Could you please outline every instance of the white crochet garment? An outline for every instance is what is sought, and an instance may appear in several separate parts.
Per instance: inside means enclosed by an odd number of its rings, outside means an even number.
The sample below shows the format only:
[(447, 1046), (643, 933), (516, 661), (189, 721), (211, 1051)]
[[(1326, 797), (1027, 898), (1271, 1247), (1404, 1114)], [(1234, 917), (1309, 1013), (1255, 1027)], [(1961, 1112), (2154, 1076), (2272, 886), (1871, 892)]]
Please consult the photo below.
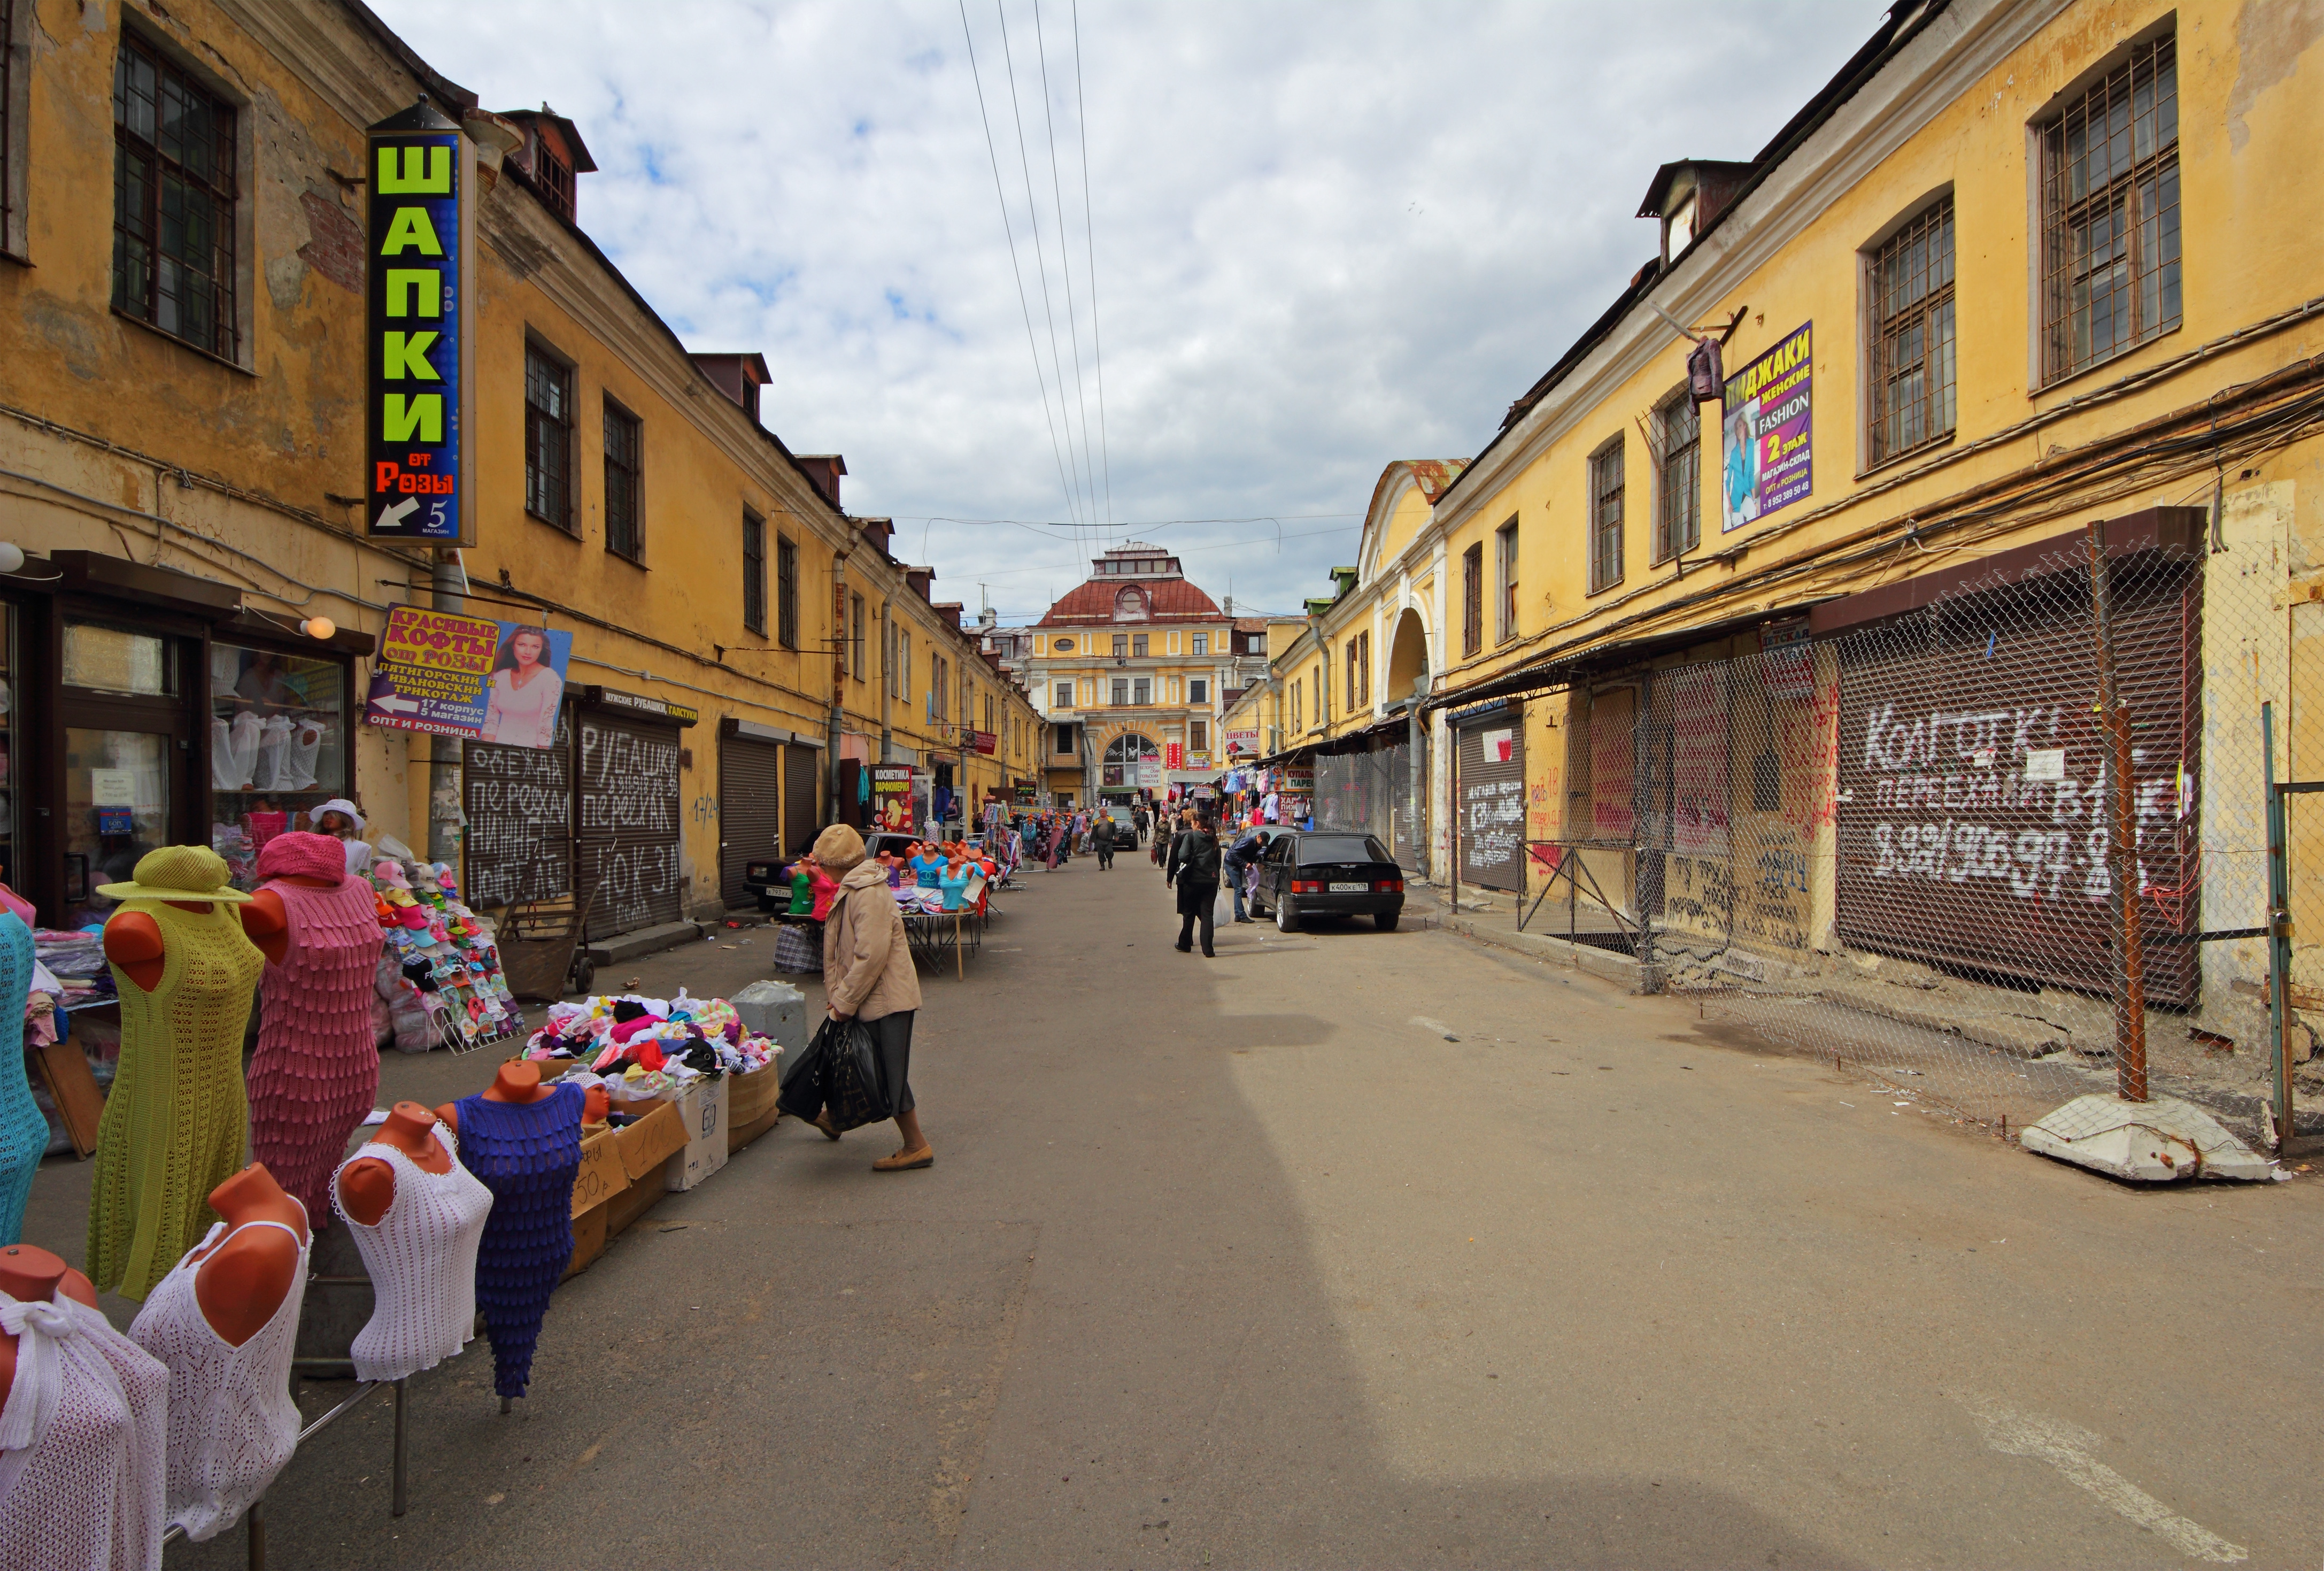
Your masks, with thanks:
[[(454, 1159), (448, 1173), (430, 1174), (390, 1144), (367, 1142), (340, 1168), (333, 1187), (334, 1203), (353, 1231), (375, 1293), (374, 1314), (352, 1345), (352, 1359), (360, 1380), (390, 1382), (420, 1372), (461, 1351), (471, 1338), (475, 1312), (475, 1284), (478, 1248), (492, 1199), (490, 1191), (456, 1160), (456, 1138), (440, 1123), (433, 1127), (437, 1140)], [(393, 1198), (377, 1225), (367, 1225), (347, 1215), (338, 1186), (350, 1164), (369, 1158), (385, 1160), (395, 1171)]]
[(0, 1566), (59, 1571), (158, 1571), (161, 1562), (169, 1371), (110, 1325), (100, 1312), (60, 1297), (55, 1302), (21, 1301), (0, 1291), (0, 1328), (16, 1336), (16, 1365), (5, 1404), (0, 1408)]
[[(308, 1269), (309, 1245), (299, 1241), (294, 1281), (268, 1323), (237, 1348), (222, 1339), (201, 1310), (196, 1293), (198, 1270), (231, 1234), (221, 1222), (152, 1290), (131, 1328), (130, 1338), (162, 1362), (170, 1371), (165, 1518), (196, 1541), (207, 1540), (231, 1524), (264, 1492), (294, 1451), (301, 1422), (288, 1383)], [(244, 1226), (278, 1228), (298, 1241), (297, 1229), (263, 1220)]]

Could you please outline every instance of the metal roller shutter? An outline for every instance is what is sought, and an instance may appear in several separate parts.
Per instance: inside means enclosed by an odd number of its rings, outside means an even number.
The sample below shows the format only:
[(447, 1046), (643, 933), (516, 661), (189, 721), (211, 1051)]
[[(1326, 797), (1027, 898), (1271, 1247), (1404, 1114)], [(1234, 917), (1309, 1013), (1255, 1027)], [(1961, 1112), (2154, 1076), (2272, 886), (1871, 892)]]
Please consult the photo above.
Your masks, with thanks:
[(821, 749), (797, 744), (785, 746), (783, 766), (782, 849), (788, 855), (798, 855), (810, 849), (821, 826), (817, 799), (817, 789), (821, 772)]
[(1461, 725), (1456, 732), (1458, 792), (1456, 827), (1462, 881), (1479, 887), (1521, 892), (1524, 886), (1525, 786), (1522, 710), (1514, 705), (1500, 713)]
[(581, 894), (595, 895), (586, 934), (591, 940), (681, 919), (682, 903), (679, 844), (679, 732), (677, 728), (585, 708), (578, 722), (578, 873)]
[[(1981, 969), (2103, 993), (2111, 987), (2103, 738), (2090, 712), (2095, 677), (2086, 588), (2046, 579), (1961, 597), (1912, 625), (1914, 636), (1853, 635), (1840, 642), (1841, 737), (1839, 762), (1837, 922), (1849, 946)], [(2147, 1000), (2183, 1008), (2198, 996), (2198, 818), (2193, 782), (2200, 779), (2200, 566), (2164, 561), (2158, 553), (2119, 559), (2113, 568), (2118, 685), (2134, 719)], [(2062, 750), (2062, 780), (2031, 780), (2028, 752)]]
[(719, 807), (721, 835), (721, 890), (724, 904), (730, 910), (752, 906), (756, 900), (744, 883), (747, 865), (752, 860), (764, 861), (778, 853), (777, 840), (783, 826), (780, 798), (782, 773), (779, 748), (777, 744), (748, 737), (721, 735), (719, 752)]
[(466, 900), (479, 909), (567, 893), (574, 889), (571, 709), (559, 716), (555, 745), (543, 749), (467, 742), (464, 759), (466, 827)]

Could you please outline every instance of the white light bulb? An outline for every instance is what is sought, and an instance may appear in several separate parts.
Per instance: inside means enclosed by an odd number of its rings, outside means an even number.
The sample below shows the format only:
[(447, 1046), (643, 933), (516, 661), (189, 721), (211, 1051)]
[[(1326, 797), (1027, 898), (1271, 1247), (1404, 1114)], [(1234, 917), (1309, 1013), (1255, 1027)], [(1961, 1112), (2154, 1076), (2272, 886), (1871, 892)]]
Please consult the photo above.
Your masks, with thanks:
[(25, 555), (22, 548), (13, 543), (0, 541), (0, 574), (15, 574), (24, 566)]

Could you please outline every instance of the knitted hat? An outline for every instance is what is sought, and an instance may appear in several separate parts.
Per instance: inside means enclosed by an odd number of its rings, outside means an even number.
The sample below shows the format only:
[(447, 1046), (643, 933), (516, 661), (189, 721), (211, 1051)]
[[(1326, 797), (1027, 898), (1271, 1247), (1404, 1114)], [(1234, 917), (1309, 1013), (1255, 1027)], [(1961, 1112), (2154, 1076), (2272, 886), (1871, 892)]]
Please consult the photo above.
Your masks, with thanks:
[(844, 824), (833, 824), (823, 830), (815, 843), (814, 855), (819, 864), (835, 874), (844, 873), (864, 860), (864, 846), (861, 836), (851, 827)]
[(198, 901), (216, 901), (239, 902), (250, 900), (249, 893), (229, 887), (230, 870), (224, 859), (206, 846), (171, 846), (149, 852), (136, 863), (133, 883), (98, 885), (97, 893), (115, 900), (146, 899)]
[(256, 863), (256, 873), (261, 879), (287, 876), (319, 879), (335, 887), (344, 881), (346, 872), (344, 844), (332, 837), (314, 833), (293, 831), (273, 836), (261, 851)]

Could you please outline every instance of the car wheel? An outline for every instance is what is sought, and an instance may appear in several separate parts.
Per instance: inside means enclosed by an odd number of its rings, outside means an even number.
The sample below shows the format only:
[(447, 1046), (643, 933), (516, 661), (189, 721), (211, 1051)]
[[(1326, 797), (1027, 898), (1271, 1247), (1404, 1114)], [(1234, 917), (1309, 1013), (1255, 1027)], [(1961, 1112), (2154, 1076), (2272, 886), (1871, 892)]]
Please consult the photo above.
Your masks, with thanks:
[(1296, 933), (1300, 928), (1299, 918), (1288, 901), (1277, 904), (1274, 909), (1275, 921), (1279, 930), (1287, 933)]
[(1373, 918), (1377, 929), (1385, 932), (1396, 931), (1399, 919), (1400, 912), (1389, 911), (1375, 913)]

